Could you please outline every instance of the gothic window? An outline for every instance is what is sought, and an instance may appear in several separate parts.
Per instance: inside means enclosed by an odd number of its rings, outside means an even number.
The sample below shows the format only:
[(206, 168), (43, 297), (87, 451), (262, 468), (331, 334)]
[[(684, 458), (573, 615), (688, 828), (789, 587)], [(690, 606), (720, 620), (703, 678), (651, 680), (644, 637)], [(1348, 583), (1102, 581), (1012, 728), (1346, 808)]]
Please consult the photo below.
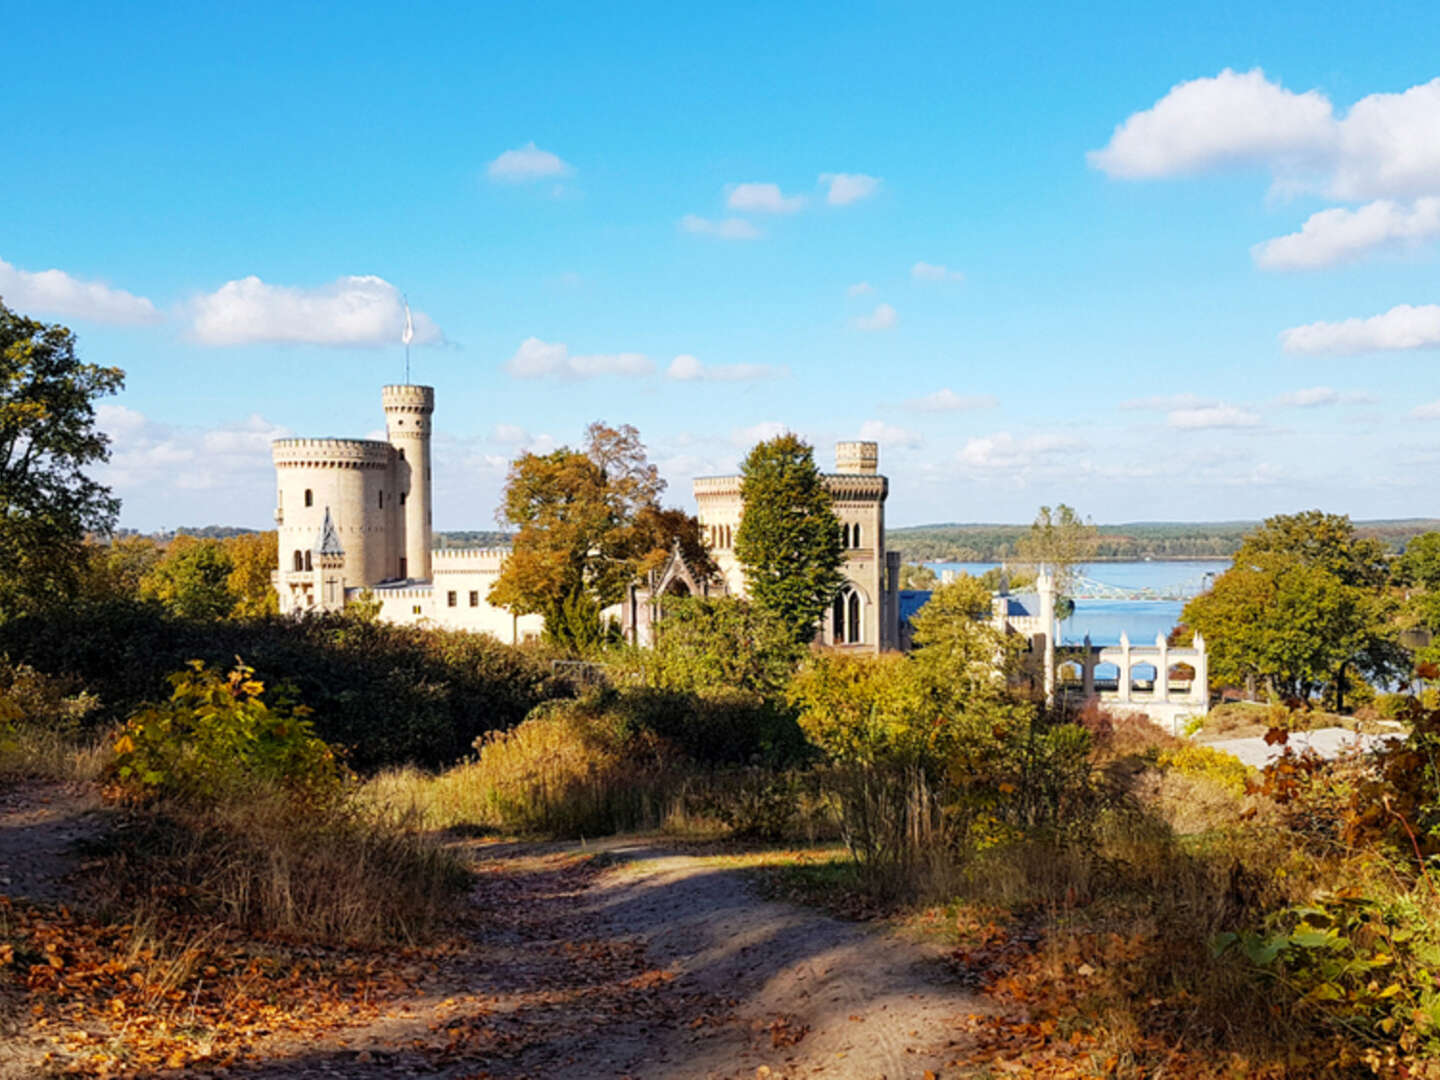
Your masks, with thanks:
[(308, 550), (304, 552), (304, 571), (310, 571), (313, 569), (312, 560), (312, 552)]
[(304, 569), (304, 564), (302, 552), (298, 549), (293, 552), (293, 570), (300, 571)]
[(846, 584), (836, 596), (832, 604), (832, 643), (836, 645), (845, 644), (857, 644), (863, 641), (862, 605), (859, 592), (852, 585)]
[(857, 548), (861, 547), (861, 527), (858, 523), (853, 526), (854, 542), (853, 546)]
[(313, 506), (313, 493), (311, 489), (305, 489), (304, 496), (304, 504), (307, 508)]

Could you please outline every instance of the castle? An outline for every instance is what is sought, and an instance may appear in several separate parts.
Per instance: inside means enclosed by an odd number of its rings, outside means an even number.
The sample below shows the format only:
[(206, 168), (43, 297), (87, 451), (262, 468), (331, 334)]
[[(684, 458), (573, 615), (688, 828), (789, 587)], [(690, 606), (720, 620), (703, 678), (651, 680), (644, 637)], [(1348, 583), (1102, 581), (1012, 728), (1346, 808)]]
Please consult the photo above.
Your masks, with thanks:
[[(273, 441), (272, 454), (276, 470), (279, 567), (274, 576), (281, 613), (338, 610), (367, 589), (380, 605), (379, 618), (398, 623), (417, 623), (483, 632), (512, 643), (538, 637), (544, 627), (541, 615), (517, 615), (489, 603), (488, 594), (508, 555), (504, 549), (436, 549), (433, 545), (431, 439), (434, 389), (406, 384), (382, 388), (387, 440), (291, 438)], [(868, 653), (900, 648), (899, 553), (884, 549), (884, 508), (889, 481), (878, 473), (878, 445), (872, 441), (838, 443), (835, 473), (824, 476), (844, 540), (843, 583), (817, 634), (824, 643)], [(631, 641), (647, 645), (659, 612), (658, 599), (665, 594), (745, 595), (744, 578), (733, 547), (743, 511), (739, 476), (697, 478), (694, 485), (701, 527), (720, 574), (713, 581), (696, 575), (677, 551), (653, 581), (634, 583), (621, 604), (603, 614), (618, 619)]]

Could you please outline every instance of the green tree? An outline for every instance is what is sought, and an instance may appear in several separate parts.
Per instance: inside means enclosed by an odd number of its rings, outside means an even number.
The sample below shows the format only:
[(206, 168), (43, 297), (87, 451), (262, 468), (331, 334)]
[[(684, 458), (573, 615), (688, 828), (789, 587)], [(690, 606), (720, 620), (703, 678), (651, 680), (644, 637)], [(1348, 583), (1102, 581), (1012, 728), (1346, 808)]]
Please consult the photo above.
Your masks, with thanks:
[(91, 542), (86, 545), (87, 569), (82, 587), (82, 593), (86, 599), (98, 601), (111, 600), (134, 600), (139, 598), (141, 581), (163, 557), (163, 549), (149, 536), (113, 537), (109, 542)]
[(107, 488), (85, 475), (84, 468), (108, 460), (108, 438), (95, 428), (94, 399), (116, 392), (124, 384), (122, 371), (82, 362), (76, 355), (74, 334), (63, 326), (46, 324), (21, 316), (0, 302), (0, 619), (75, 596), (86, 561), (83, 544), (86, 531), (108, 533), (114, 526), (120, 504)]
[(512, 462), (498, 519), (517, 530), (511, 555), (489, 594), (490, 601), (520, 614), (538, 613), (545, 617), (546, 636), (553, 642), (572, 648), (592, 647), (601, 641), (600, 611), (623, 598), (625, 588), (644, 571), (658, 567), (677, 540), (699, 569), (711, 569), (694, 519), (680, 512), (661, 510), (658, 500), (665, 487), (633, 426), (614, 428), (596, 422), (589, 427), (585, 452), (563, 447), (543, 456), (527, 452)]
[(732, 597), (664, 599), (663, 618), (656, 624), (654, 649), (638, 651), (645, 681), (658, 688), (701, 693), (713, 691), (742, 691), (767, 697), (780, 691), (792, 673), (801, 653), (786, 627), (745, 600)]
[(1007, 694), (1005, 676), (1024, 644), (1019, 635), (1007, 635), (993, 625), (991, 593), (979, 579), (963, 576), (935, 590), (926, 604), (911, 619), (915, 661), (929, 677), (937, 695), (949, 697), (949, 706), (960, 707), (986, 699), (997, 701)]
[(278, 537), (275, 531), (242, 534), (222, 540), (223, 549), (233, 567), (227, 582), (228, 589), (235, 599), (231, 614), (237, 617), (250, 617), (276, 614), (278, 610), (278, 597), (270, 575), (278, 568)]
[(1324, 690), (1337, 708), (1343, 707), (1346, 681), (1354, 673), (1379, 680), (1399, 672), (1403, 660), (1396, 641), (1395, 604), (1385, 588), (1388, 576), (1384, 546), (1376, 540), (1359, 537), (1347, 516), (1310, 512), (1272, 517), (1245, 537), (1230, 569), (1218, 577), (1210, 590), (1186, 604), (1181, 621), (1206, 638), (1214, 679), (1237, 686), (1253, 679), (1265, 683), (1275, 695), (1306, 699)]
[(842, 584), (843, 543), (831, 499), (813, 459), (812, 448), (797, 436), (787, 433), (753, 446), (742, 465), (741, 493), (744, 511), (735, 540), (735, 553), (742, 566), (749, 595), (758, 610), (779, 620), (798, 645), (811, 641), (821, 617)]
[(1073, 590), (1078, 566), (1094, 556), (1099, 532), (1089, 519), (1082, 519), (1074, 509), (1063, 503), (1053, 508), (1042, 505), (1027, 534), (1017, 541), (1016, 547), (1021, 561), (1036, 570), (1042, 565), (1048, 565), (1055, 579), (1057, 592), (1060, 597), (1068, 599)]
[(933, 569), (921, 563), (913, 563), (905, 562), (901, 567), (899, 586), (903, 589), (921, 590), (934, 589), (938, 582), (938, 578)]
[(158, 601), (169, 611), (180, 618), (215, 619), (228, 617), (235, 608), (237, 598), (229, 583), (235, 568), (221, 541), (201, 540), (181, 534), (172, 540), (163, 558), (140, 580), (140, 596)]

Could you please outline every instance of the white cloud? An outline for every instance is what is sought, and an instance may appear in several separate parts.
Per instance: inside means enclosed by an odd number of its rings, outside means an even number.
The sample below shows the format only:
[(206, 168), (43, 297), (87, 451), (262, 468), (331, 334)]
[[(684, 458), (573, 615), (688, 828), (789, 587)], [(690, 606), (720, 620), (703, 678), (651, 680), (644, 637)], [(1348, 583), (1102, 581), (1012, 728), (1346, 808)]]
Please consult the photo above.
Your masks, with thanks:
[(1440, 419), (1440, 400), (1439, 400), (1416, 406), (1411, 412), (1411, 416), (1418, 419), (1431, 420)]
[(907, 448), (915, 448), (921, 446), (924, 440), (920, 434), (899, 426), (888, 424), (883, 421), (872, 419), (864, 422), (861, 427), (859, 436), (862, 440), (878, 442), (890, 447)]
[(1317, 322), (1287, 329), (1280, 336), (1286, 352), (1309, 354), (1324, 353), (1345, 355), (1376, 351), (1408, 350), (1440, 347), (1440, 305), (1411, 306), (1401, 304), (1384, 313), (1367, 318), (1352, 318), (1337, 322)]
[(505, 366), (510, 374), (519, 378), (533, 378), (554, 377), (580, 379), (609, 375), (630, 376), (644, 376), (654, 373), (654, 365), (646, 355), (635, 353), (573, 355), (567, 346), (562, 343), (548, 343), (531, 336), (523, 342)]
[(917, 261), (911, 268), (911, 278), (918, 281), (956, 281), (963, 280), (964, 276), (963, 272), (951, 270), (944, 265), (932, 264), (922, 261)]
[(132, 324), (158, 321), (160, 315), (150, 300), (97, 282), (82, 281), (61, 270), (26, 271), (0, 259), (0, 296), (10, 308), (24, 314), (90, 320), (107, 323)]
[[(151, 515), (179, 512), (187, 516), (186, 522), (170, 518), (166, 524), (205, 524), (199, 519), (208, 514), (217, 522), (237, 503), (242, 506), (274, 497), (271, 441), (293, 433), (258, 414), (214, 428), (182, 427), (155, 422), (138, 411), (107, 402), (96, 407), (97, 427), (111, 437), (111, 461), (96, 468), (97, 479), (113, 487), (129, 512), (138, 509)], [(176, 492), (209, 492), (216, 497), (195, 502), (188, 496), (177, 504)], [(222, 495), (240, 496), (228, 502)]]
[(1135, 113), (1118, 126), (1106, 147), (1089, 153), (1090, 164), (1113, 176), (1130, 179), (1176, 176), (1236, 165), (1257, 165), (1268, 169), (1281, 189), (1319, 190), (1337, 199), (1405, 198), (1440, 193), (1440, 78), (1397, 93), (1375, 93), (1359, 100), (1340, 118), (1330, 100), (1317, 89), (1297, 94), (1268, 79), (1259, 68), (1242, 74), (1227, 68), (1214, 78), (1200, 78), (1175, 86), (1151, 108)]
[(1251, 250), (1256, 265), (1267, 270), (1304, 270), (1321, 268), (1357, 259), (1377, 249), (1413, 246), (1440, 236), (1440, 197), (1431, 196), (1418, 199), (1408, 207), (1392, 200), (1378, 200), (1355, 209), (1333, 208), (1315, 213), (1304, 224), (1299, 232), (1275, 238), (1254, 246)]
[[(372, 275), (343, 277), (330, 284), (314, 288), (271, 285), (254, 276), (228, 282), (213, 293), (196, 298), (189, 306), (191, 336), (203, 345), (224, 346), (264, 343), (314, 344), (336, 346), (399, 346), (404, 323), (403, 301), (399, 290), (383, 279)], [(423, 312), (412, 312), (416, 344), (441, 343), (445, 338), (437, 325)]]
[(490, 437), (492, 441), (503, 444), (523, 444), (529, 442), (531, 437), (529, 432), (524, 428), (518, 425), (498, 423), (492, 428)]
[(1277, 404), (1303, 408), (1348, 404), (1373, 404), (1378, 400), (1373, 394), (1363, 391), (1338, 391), (1330, 387), (1320, 386), (1290, 391), (1276, 397)]
[(1165, 411), (1196, 408), (1217, 404), (1214, 399), (1199, 396), (1189, 392), (1175, 394), (1151, 396), (1123, 401), (1118, 407), (1125, 410)]
[(958, 461), (963, 465), (982, 471), (1023, 471), (1050, 464), (1083, 447), (1080, 441), (1071, 437), (1053, 433), (1017, 438), (1008, 432), (1001, 432), (994, 435), (970, 438), (957, 454)]
[(872, 293), (874, 288), (867, 282), (862, 281), (858, 283), (850, 285), (846, 290), (848, 296), (854, 297)]
[(680, 226), (684, 231), (695, 234), (712, 236), (724, 239), (752, 239), (761, 235), (759, 230), (747, 220), (739, 218), (731, 218), (719, 220), (712, 220), (693, 214), (687, 214), (680, 220)]
[(838, 206), (851, 204), (869, 197), (877, 191), (882, 182), (879, 178), (864, 174), (824, 173), (819, 176), (819, 183), (828, 187), (826, 200), (829, 204)]
[(745, 212), (755, 212), (785, 214), (797, 212), (806, 205), (806, 197), (798, 195), (785, 197), (776, 183), (739, 183), (730, 189), (726, 204), (729, 209)]
[(991, 408), (998, 405), (998, 400), (992, 395), (959, 395), (948, 388), (944, 388), (919, 398), (908, 399), (904, 404), (906, 408), (924, 412), (949, 412)]
[(1317, 91), (1296, 94), (1268, 80), (1259, 68), (1242, 74), (1227, 68), (1214, 78), (1201, 78), (1177, 84), (1151, 108), (1133, 114), (1117, 127), (1106, 147), (1088, 153), (1089, 164), (1112, 176), (1128, 179), (1166, 177), (1201, 171), (1226, 164), (1307, 162), (1331, 148), (1335, 138), (1333, 111), (1329, 100)]
[(887, 330), (892, 328), (898, 323), (898, 316), (894, 308), (890, 304), (880, 303), (870, 315), (857, 318), (854, 322), (855, 327), (860, 330), (870, 332)]
[(751, 381), (777, 377), (787, 373), (786, 368), (769, 365), (744, 363), (713, 365), (706, 365), (693, 355), (682, 354), (675, 357), (665, 372), (669, 378), (679, 381)]
[(760, 442), (767, 441), (790, 431), (789, 427), (783, 423), (776, 421), (764, 421), (747, 427), (734, 429), (731, 434), (731, 441), (737, 446), (748, 448)]
[(1209, 406), (1173, 409), (1167, 415), (1167, 422), (1170, 427), (1185, 430), (1234, 429), (1257, 427), (1261, 422), (1261, 416), (1252, 410), (1232, 405), (1221, 404)]
[(488, 164), (486, 172), (491, 180), (510, 183), (520, 183), (542, 179), (569, 176), (574, 172), (573, 168), (554, 153), (539, 149), (533, 141), (522, 147), (505, 151)]

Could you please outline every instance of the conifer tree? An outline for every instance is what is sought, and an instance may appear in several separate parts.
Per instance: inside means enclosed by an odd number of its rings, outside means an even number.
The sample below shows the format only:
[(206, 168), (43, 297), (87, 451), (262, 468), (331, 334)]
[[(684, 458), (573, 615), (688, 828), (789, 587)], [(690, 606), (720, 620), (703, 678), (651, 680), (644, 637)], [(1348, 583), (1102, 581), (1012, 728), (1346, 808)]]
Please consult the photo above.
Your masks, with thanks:
[(741, 493), (744, 509), (735, 544), (751, 602), (762, 612), (778, 619), (798, 645), (811, 641), (821, 617), (844, 580), (839, 568), (843, 558), (843, 544), (838, 520), (809, 445), (795, 435), (787, 433), (754, 446), (742, 465)]

